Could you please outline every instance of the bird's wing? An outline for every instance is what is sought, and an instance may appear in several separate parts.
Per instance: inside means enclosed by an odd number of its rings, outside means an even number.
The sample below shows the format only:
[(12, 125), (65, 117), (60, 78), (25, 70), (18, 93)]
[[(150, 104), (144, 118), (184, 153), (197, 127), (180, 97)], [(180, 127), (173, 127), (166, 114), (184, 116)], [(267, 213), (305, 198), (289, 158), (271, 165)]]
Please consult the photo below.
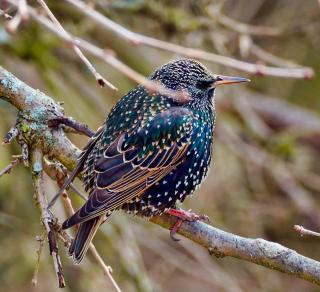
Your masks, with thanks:
[(173, 107), (163, 112), (158, 114), (143, 127), (139, 128), (128, 134), (126, 133), (121, 134), (104, 152), (103, 156), (97, 160), (95, 167), (96, 176), (96, 188), (91, 194), (86, 204), (64, 223), (64, 228), (86, 221), (103, 213), (114, 210), (123, 204), (129, 202), (142, 195), (144, 191), (164, 177), (180, 164), (184, 161), (189, 145), (192, 128), (192, 122), (193, 116), (191, 111), (185, 108), (177, 107)]

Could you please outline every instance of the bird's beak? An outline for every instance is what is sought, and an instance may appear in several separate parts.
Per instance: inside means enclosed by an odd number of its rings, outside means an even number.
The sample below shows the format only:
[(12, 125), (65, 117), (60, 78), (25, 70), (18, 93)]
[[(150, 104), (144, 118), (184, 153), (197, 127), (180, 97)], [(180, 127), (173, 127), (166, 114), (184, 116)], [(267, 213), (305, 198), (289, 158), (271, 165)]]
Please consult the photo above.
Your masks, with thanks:
[(222, 85), (228, 85), (238, 83), (246, 82), (250, 82), (250, 79), (240, 77), (236, 77), (228, 76), (218, 75), (216, 78), (215, 82), (213, 83), (213, 87), (219, 86)]

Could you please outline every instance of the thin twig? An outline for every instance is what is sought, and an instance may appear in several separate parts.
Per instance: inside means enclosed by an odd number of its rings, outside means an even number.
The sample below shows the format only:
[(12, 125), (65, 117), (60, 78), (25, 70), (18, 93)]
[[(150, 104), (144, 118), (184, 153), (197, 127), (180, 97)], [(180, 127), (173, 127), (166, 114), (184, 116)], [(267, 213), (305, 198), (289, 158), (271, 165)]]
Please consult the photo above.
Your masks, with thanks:
[(18, 136), (19, 132), (17, 128), (15, 127), (17, 126), (15, 126), (11, 128), (6, 134), (3, 139), (2, 145), (5, 145), (10, 144), (13, 139)]
[(4, 175), (5, 174), (9, 174), (12, 168), (16, 165), (22, 161), (22, 155), (15, 155), (17, 156), (13, 156), (13, 160), (1, 171), (0, 172), (0, 177)]
[[(67, 172), (67, 169), (59, 162), (53, 162), (49, 161), (46, 159), (44, 159), (44, 170), (51, 179), (57, 181), (57, 182), (60, 188), (68, 177)], [(72, 183), (70, 185), (70, 189), (74, 192), (82, 199), (85, 201), (87, 200), (87, 197), (78, 190), (76, 186)]]
[[(117, 292), (121, 292), (120, 288), (114, 279), (111, 273), (112, 273), (112, 269), (110, 266), (106, 265), (104, 261), (96, 249), (93, 243), (90, 243), (89, 248), (89, 250), (96, 261), (101, 268), (103, 272), (103, 274), (109, 278), (113, 286)], [(72, 216), (74, 213), (74, 209), (72, 205), (72, 203), (66, 191), (63, 191), (61, 198), (62, 198), (64, 208), (68, 216)]]
[(21, 22), (21, 15), (18, 11), (16, 14), (5, 26), (6, 31), (11, 34), (14, 34), (17, 30)]
[(5, 10), (0, 9), (0, 16), (5, 18), (5, 20), (11, 20), (13, 17), (4, 11)]
[[(94, 245), (91, 242), (89, 249), (93, 256), (96, 261), (101, 268), (103, 272), (110, 280), (112, 284), (117, 292), (121, 292), (121, 290), (111, 274), (112, 273), (112, 269), (110, 266), (106, 265), (102, 258), (97, 251)], [(44, 159), (44, 169), (49, 176), (54, 180), (56, 180), (59, 187), (61, 188), (66, 177), (66, 173), (53, 163), (51, 163)], [(68, 217), (72, 216), (75, 212), (70, 198), (69, 198), (68, 194), (65, 189), (62, 193), (61, 198), (64, 209)], [(80, 196), (86, 201), (86, 197)], [(70, 240), (67, 240), (68, 244), (70, 243)], [(59, 230), (62, 231), (60, 227)]]
[(105, 276), (107, 276), (110, 280), (113, 286), (117, 292), (121, 292), (121, 290), (120, 288), (114, 279), (111, 273), (112, 272), (112, 268), (111, 267), (106, 265), (103, 260), (102, 258), (97, 251), (94, 245), (91, 243), (89, 247), (90, 252), (102, 269)]
[(207, 10), (208, 14), (213, 18), (217, 20), (220, 24), (233, 31), (237, 32), (241, 34), (253, 35), (264, 36), (279, 36), (282, 32), (282, 30), (278, 28), (268, 27), (264, 26), (252, 25), (245, 23), (237, 21), (223, 14), (222, 13), (219, 8), (221, 7), (219, 4), (217, 5), (210, 5)]
[(250, 49), (251, 53), (261, 60), (262, 60), (276, 66), (280, 66), (288, 68), (300, 67), (298, 65), (293, 62), (289, 60), (284, 59), (273, 54), (263, 49), (257, 45), (255, 43), (251, 42)]
[(50, 254), (52, 257), (53, 261), (59, 288), (65, 288), (65, 281), (61, 262), (58, 250), (58, 246), (54, 229), (53, 217), (51, 213), (47, 209), (47, 202), (44, 191), (43, 182), (43, 167), (42, 163), (43, 155), (40, 149), (33, 149), (31, 160), (32, 164), (32, 173), (34, 189), (35, 199), (38, 205), (40, 210), (42, 223), (46, 230), (48, 239)]
[(38, 282), (38, 275), (40, 263), (40, 260), (43, 248), (44, 242), (44, 235), (40, 235), (42, 236), (36, 236), (36, 241), (38, 242), (39, 246), (37, 250), (36, 249), (37, 257), (36, 264), (32, 280), (31, 282), (33, 286), (36, 286)]
[(21, 22), (28, 20), (28, 16), (29, 18), (28, 12), (26, 0), (19, 0), (17, 7), (18, 9), (15, 16), (5, 25), (7, 31), (12, 34), (16, 32)]
[(298, 232), (301, 236), (305, 235), (316, 236), (316, 237), (320, 237), (320, 233), (306, 229), (303, 226), (299, 225), (294, 225), (294, 230)]
[[(39, 14), (38, 14), (36, 10), (29, 6), (28, 8), (30, 14), (34, 19), (59, 37), (69, 42), (73, 42), (79, 47), (93, 55), (102, 60), (116, 69), (129, 78), (142, 85), (148, 90), (151, 95), (156, 94), (160, 94), (168, 96), (174, 100), (179, 103), (185, 103), (190, 101), (190, 96), (186, 90), (173, 90), (169, 89), (158, 82), (153, 81), (146, 78), (116, 58), (113, 53), (108, 50), (104, 50), (82, 39), (74, 37), (68, 32), (69, 38), (65, 33), (58, 29), (57, 29), (55, 25), (45, 17)], [(18, 5), (15, 0), (6, 0), (14, 5)]]
[(24, 21), (28, 20), (29, 17), (28, 13), (27, 4), (27, 0), (20, 0), (19, 3), (18, 9), (20, 14), (21, 14), (21, 18), (23, 22)]
[(86, 135), (87, 137), (91, 137), (93, 136), (95, 132), (88, 127), (88, 125), (79, 122), (70, 117), (58, 117), (49, 121), (49, 126), (51, 127), (55, 127), (61, 124), (65, 125), (75, 130), (76, 132), (77, 133)]
[(133, 32), (114, 22), (105, 16), (95, 10), (84, 2), (76, 0), (64, 0), (66, 1), (96, 22), (118, 34), (120, 36), (126, 39), (131, 43), (135, 45), (143, 44), (160, 49), (176, 53), (187, 57), (205, 60), (237, 69), (257, 75), (265, 75), (289, 78), (297, 78), (308, 79), (314, 77), (314, 70), (308, 67), (290, 68), (283, 68), (267, 66), (262, 64), (254, 64), (247, 62), (237, 60), (230, 57), (215, 54), (198, 49), (190, 48), (160, 40)]
[[(72, 40), (67, 37), (66, 34), (57, 29), (55, 25), (50, 21), (46, 18), (38, 14), (34, 9), (29, 6), (29, 13), (34, 19), (59, 37), (67, 41), (71, 41), (73, 40), (79, 47), (93, 55), (102, 60), (116, 69), (129, 78), (142, 85), (152, 94), (158, 93), (159, 94), (165, 95), (180, 103), (184, 103), (189, 101), (190, 97), (187, 91), (179, 90), (176, 91), (169, 89), (158, 82), (152, 81), (146, 78), (116, 58), (112, 52), (111, 54), (108, 50), (104, 50), (82, 39), (72, 36)], [(7, 0), (14, 5), (16, 5), (15, 0)], [(72, 35), (68, 33), (70, 36)]]
[(94, 76), (99, 85), (103, 87), (103, 86), (107, 85), (110, 89), (114, 90), (118, 90), (112, 83), (107, 80), (99, 73), (96, 70), (89, 60), (88, 60), (79, 48), (75, 43), (72, 37), (63, 27), (51, 11), (47, 5), (44, 0), (37, 0), (37, 1), (43, 8), (46, 12), (48, 16), (51, 20), (56, 26), (66, 37), (69, 41), (72, 47), (72, 48), (78, 56), (84, 63), (88, 68), (89, 70)]

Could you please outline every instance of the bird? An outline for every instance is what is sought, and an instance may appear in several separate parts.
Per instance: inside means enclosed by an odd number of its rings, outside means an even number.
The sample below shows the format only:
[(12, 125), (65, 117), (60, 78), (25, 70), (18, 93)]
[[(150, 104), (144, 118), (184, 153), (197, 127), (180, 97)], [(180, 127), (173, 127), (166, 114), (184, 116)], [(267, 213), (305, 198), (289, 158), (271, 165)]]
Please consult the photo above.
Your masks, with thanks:
[(62, 228), (67, 229), (75, 225), (80, 226), (69, 248), (69, 254), (77, 265), (82, 261), (99, 226), (110, 218), (111, 214), (119, 210), (149, 218), (166, 212), (178, 218), (177, 222), (171, 229), (172, 238), (177, 240), (174, 235), (184, 220), (194, 221), (203, 219), (204, 217), (177, 207), (201, 185), (207, 175), (211, 160), (216, 114), (214, 103), (214, 95), (216, 87), (221, 85), (245, 82), (250, 80), (240, 77), (233, 77), (213, 74), (201, 63), (193, 59), (181, 58), (163, 65), (154, 71), (148, 78), (154, 84), (160, 85), (168, 91), (164, 93), (156, 90), (151, 90), (142, 84), (131, 90), (117, 102), (108, 115), (104, 123), (96, 132), (85, 147), (78, 159), (77, 166), (64, 185), (65, 187), (82, 171), (84, 188), (89, 195), (88, 199), (80, 209), (62, 223)]

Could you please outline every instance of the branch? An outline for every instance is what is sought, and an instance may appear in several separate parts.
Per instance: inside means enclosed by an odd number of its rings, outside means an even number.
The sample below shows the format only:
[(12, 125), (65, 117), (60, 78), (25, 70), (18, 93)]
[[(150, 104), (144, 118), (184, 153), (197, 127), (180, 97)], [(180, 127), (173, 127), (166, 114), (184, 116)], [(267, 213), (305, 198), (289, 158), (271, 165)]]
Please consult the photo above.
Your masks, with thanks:
[(4, 11), (5, 10), (0, 9), (0, 17), (4, 17), (5, 20), (11, 20), (12, 18), (13, 17)]
[(200, 59), (223, 65), (256, 75), (265, 75), (288, 78), (295, 78), (308, 79), (314, 77), (314, 70), (308, 67), (290, 68), (283, 68), (267, 66), (262, 64), (255, 64), (238, 60), (233, 58), (208, 52), (198, 49), (190, 48), (167, 42), (133, 32), (114, 22), (105, 16), (95, 10), (90, 6), (83, 2), (78, 0), (64, 0), (78, 9), (82, 13), (86, 15), (104, 27), (114, 32), (118, 35), (127, 40), (132, 44), (137, 45), (142, 44), (175, 53), (192, 58)]
[[(223, 231), (201, 222), (184, 222), (179, 233), (209, 250), (213, 254), (219, 257), (229, 256), (254, 263), (292, 275), (296, 276), (316, 284), (320, 285), (320, 263), (316, 261), (301, 255), (294, 251), (278, 244), (261, 239), (250, 239), (242, 237)], [(44, 94), (29, 87), (2, 68), (0, 66), (0, 97), (23, 109), (28, 108), (32, 113), (32, 105), (36, 106), (40, 104), (43, 108), (42, 115), (46, 121), (51, 114), (52, 106), (56, 106), (55, 102), (49, 97)], [(55, 146), (50, 153), (56, 156), (61, 163), (69, 162), (69, 165), (75, 165), (78, 152), (76, 147), (67, 139), (62, 131), (51, 137), (60, 140), (52, 142)], [(44, 148), (33, 152), (34, 182), (37, 197), (40, 199), (40, 208), (43, 218), (47, 218), (47, 214), (43, 212), (45, 204), (40, 174), (36, 170), (34, 162), (40, 163), (41, 152), (48, 149)], [(166, 215), (159, 217), (155, 217), (151, 219), (152, 222), (168, 229), (173, 224), (175, 219)], [(35, 128), (36, 134), (40, 139), (44, 139), (45, 132), (40, 128)], [(28, 140), (28, 133), (23, 133), (26, 140)], [(56, 145), (60, 145), (65, 150), (58, 149)], [(30, 94), (34, 98), (30, 105)], [(49, 107), (47, 100), (51, 101)], [(64, 136), (59, 138), (58, 134)], [(18, 84), (18, 87), (11, 84)], [(40, 142), (39, 147), (43, 146)], [(54, 152), (58, 151), (59, 155)]]
[(62, 163), (69, 169), (73, 169), (76, 163), (76, 159), (80, 152), (79, 150), (66, 136), (62, 128), (53, 129), (48, 126), (49, 121), (59, 118), (64, 117), (63, 108), (50, 97), (41, 92), (30, 87), (18, 79), (0, 66), (0, 97), (10, 103), (19, 110), (19, 113), (16, 127), (18, 128), (19, 132), (23, 134), (25, 141), (29, 146), (34, 145), (38, 145), (41, 149), (44, 155), (48, 155), (54, 157)]
[(47, 5), (44, 0), (37, 0), (37, 1), (43, 8), (48, 16), (55, 25), (69, 40), (71, 44), (71, 46), (74, 51), (87, 67), (89, 70), (94, 76), (99, 85), (103, 87), (104, 86), (106, 85), (111, 89), (116, 91), (117, 89), (112, 83), (107, 80), (99, 73), (98, 73), (94, 67), (86, 57), (75, 43), (71, 36), (68, 33), (62, 26), (51, 11)]
[(88, 137), (92, 137), (94, 135), (94, 131), (91, 130), (86, 124), (80, 123), (76, 121), (71, 117), (59, 117), (55, 119), (51, 119), (49, 122), (49, 126), (52, 127), (56, 127), (62, 124), (69, 127), (74, 130), (75, 133), (82, 134)]
[(7, 24), (6, 26), (6, 30), (10, 33), (12, 33), (12, 34), (16, 32), (20, 24), (28, 19), (27, 5), (26, 0), (19, 0), (17, 8), (18, 8), (16, 15), (12, 18), (10, 20)]
[(36, 203), (38, 204), (40, 210), (41, 216), (41, 220), (46, 230), (48, 239), (50, 254), (52, 257), (53, 261), (59, 288), (65, 288), (65, 283), (62, 266), (60, 258), (58, 251), (58, 247), (56, 235), (53, 226), (54, 226), (52, 214), (48, 211), (47, 207), (47, 203), (44, 191), (43, 180), (43, 170), (42, 163), (43, 155), (40, 149), (35, 149), (32, 153), (31, 161), (32, 169), (32, 174), (34, 190)]
[(301, 236), (306, 235), (314, 236), (319, 237), (320, 237), (320, 233), (318, 232), (314, 232), (316, 231), (309, 230), (300, 225), (294, 225), (294, 230), (298, 232)]
[[(51, 163), (44, 159), (44, 169), (51, 179), (55, 180), (60, 188), (61, 188), (64, 182), (67, 178), (66, 174), (63, 169), (60, 168), (64, 166), (55, 163)], [(110, 266), (106, 265), (104, 261), (96, 249), (93, 243), (90, 243), (89, 249), (91, 253), (95, 260), (102, 270), (104, 275), (108, 277), (115, 290), (118, 292), (121, 292), (121, 290), (111, 274), (112, 273), (112, 269)], [(72, 216), (74, 213), (74, 209), (71, 201), (65, 189), (61, 196), (63, 206), (67, 216)], [(65, 237), (65, 242), (68, 247), (71, 243), (71, 239)], [(58, 227), (56, 228), (60, 231), (62, 231), (61, 225), (57, 222)], [(87, 200), (83, 196), (82, 199)]]
[[(287, 274), (294, 275), (311, 282), (320, 285), (320, 262), (311, 259), (301, 255), (293, 250), (276, 243), (267, 241), (260, 238), (254, 239), (246, 238), (223, 231), (202, 222), (184, 222), (181, 227), (178, 233), (208, 249), (209, 253), (219, 258), (229, 256), (261, 265)], [(175, 223), (175, 219), (167, 215), (163, 215), (160, 217), (153, 217), (150, 221), (167, 229)]]
[(12, 168), (16, 165), (22, 161), (22, 155), (18, 155), (11, 157), (13, 158), (11, 162), (1, 171), (0, 172), (0, 177), (4, 175), (4, 174), (8, 174), (10, 173)]
[[(174, 100), (180, 103), (184, 103), (190, 101), (190, 97), (187, 91), (183, 90), (178, 90), (174, 91), (163, 86), (161, 83), (154, 81), (148, 79), (144, 76), (140, 74), (115, 57), (114, 51), (110, 50), (102, 49), (90, 43), (83, 39), (76, 37), (69, 33), (68, 35), (59, 29), (50, 21), (45, 17), (39, 14), (36, 10), (29, 6), (28, 7), (28, 11), (33, 19), (49, 30), (60, 38), (66, 41), (67, 43), (71, 43), (75, 44), (80, 48), (105, 62), (126, 76), (139, 84), (143, 85), (151, 94), (157, 93), (168, 96)], [(10, 4), (17, 6), (17, 0), (7, 0)]]
[(210, 5), (207, 10), (208, 14), (214, 19), (215, 19), (222, 25), (229, 29), (241, 34), (251, 35), (266, 36), (277, 36), (281, 35), (283, 31), (281, 29), (273, 27), (260, 26), (247, 24), (248, 23), (243, 23), (228, 17), (221, 12), (221, 6), (219, 5)]
[(37, 250), (36, 249), (37, 258), (34, 272), (33, 277), (31, 281), (32, 285), (35, 286), (37, 285), (38, 281), (38, 275), (40, 263), (40, 260), (44, 243), (44, 240), (43, 235), (41, 236), (36, 236), (36, 241), (38, 242), (39, 246)]

